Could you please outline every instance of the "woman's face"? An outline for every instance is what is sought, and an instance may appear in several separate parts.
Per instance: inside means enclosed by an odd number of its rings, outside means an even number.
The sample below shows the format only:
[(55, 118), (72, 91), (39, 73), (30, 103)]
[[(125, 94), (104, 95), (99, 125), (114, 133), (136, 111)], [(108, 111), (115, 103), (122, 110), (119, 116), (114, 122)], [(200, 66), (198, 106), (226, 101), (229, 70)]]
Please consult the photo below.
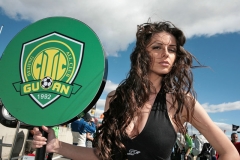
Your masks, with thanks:
[(147, 47), (147, 50), (150, 55), (152, 59), (152, 63), (150, 66), (150, 73), (148, 74), (164, 75), (169, 73), (170, 72), (176, 58), (176, 53), (177, 49), (176, 40), (174, 36), (166, 32), (159, 32), (161, 33), (157, 33), (151, 38), (150, 42)]

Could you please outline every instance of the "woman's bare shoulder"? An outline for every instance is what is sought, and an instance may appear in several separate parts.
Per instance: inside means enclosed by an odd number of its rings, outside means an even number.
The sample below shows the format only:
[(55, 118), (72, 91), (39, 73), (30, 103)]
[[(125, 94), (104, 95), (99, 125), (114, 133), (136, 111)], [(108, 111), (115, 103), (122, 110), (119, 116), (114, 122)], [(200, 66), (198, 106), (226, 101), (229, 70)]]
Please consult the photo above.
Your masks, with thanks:
[[(195, 104), (196, 100), (191, 94), (185, 94), (183, 98), (184, 98), (184, 102), (183, 107), (181, 110), (183, 110), (178, 114), (181, 114), (181, 117), (187, 117), (187, 113), (195, 108)], [(170, 109), (172, 113), (175, 114), (176, 110), (180, 109), (178, 107), (178, 101), (176, 99), (175, 95), (171, 93), (167, 93), (166, 96), (166, 100), (169, 111)], [(182, 121), (185, 122), (185, 121), (186, 120)]]

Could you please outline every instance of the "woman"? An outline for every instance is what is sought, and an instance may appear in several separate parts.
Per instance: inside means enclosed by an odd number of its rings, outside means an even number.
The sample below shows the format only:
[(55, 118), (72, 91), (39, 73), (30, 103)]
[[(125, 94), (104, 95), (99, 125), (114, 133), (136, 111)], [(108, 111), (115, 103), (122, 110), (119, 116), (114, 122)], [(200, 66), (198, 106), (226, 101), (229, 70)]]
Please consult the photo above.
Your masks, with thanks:
[(221, 156), (220, 160), (237, 160), (239, 157), (235, 148), (221, 130), (214, 124), (205, 111), (195, 99), (195, 93), (193, 89), (192, 82), (193, 82), (191, 69), (193, 56), (183, 48), (186, 39), (182, 31), (169, 22), (161, 22), (159, 23), (148, 23), (138, 26), (136, 46), (131, 56), (131, 68), (127, 77), (119, 86), (116, 90), (110, 93), (107, 97), (103, 122), (95, 138), (94, 149), (73, 146), (59, 141), (54, 137), (53, 132), (50, 128), (44, 127), (42, 129), (49, 133), (48, 140), (41, 135), (38, 128), (34, 128), (34, 147), (39, 148), (46, 144), (47, 152), (55, 152), (71, 159), (87, 159), (91, 160), (104, 159), (132, 159), (137, 160), (146, 159), (169, 160), (174, 145), (176, 140), (176, 133), (179, 132), (185, 134), (185, 122), (189, 122), (203, 134), (218, 152)]

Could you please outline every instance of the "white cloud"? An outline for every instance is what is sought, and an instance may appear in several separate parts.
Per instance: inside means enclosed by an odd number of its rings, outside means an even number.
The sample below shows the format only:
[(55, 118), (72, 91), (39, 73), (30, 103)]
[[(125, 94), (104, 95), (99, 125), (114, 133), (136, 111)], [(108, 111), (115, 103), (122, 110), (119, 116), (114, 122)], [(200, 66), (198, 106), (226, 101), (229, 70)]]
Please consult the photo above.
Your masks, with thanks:
[(237, 102), (232, 102), (219, 104), (215, 105), (214, 104), (210, 104), (206, 103), (202, 104), (203, 108), (209, 113), (223, 112), (228, 111), (236, 110), (240, 110), (240, 101), (235, 101)]
[(107, 94), (112, 91), (116, 89), (118, 86), (118, 84), (116, 84), (109, 80), (107, 80), (104, 90), (105, 93)]
[(232, 125), (230, 124), (223, 123), (219, 122), (215, 122), (215, 123), (220, 129), (224, 131), (224, 130), (228, 131), (232, 131)]
[(96, 109), (101, 111), (98, 112), (105, 110), (104, 109), (105, 103), (105, 99), (99, 99), (96, 104)]
[(108, 55), (112, 55), (117, 56), (117, 51), (126, 50), (129, 44), (135, 40), (135, 34), (137, 25), (146, 22), (150, 16), (153, 21), (167, 20), (171, 21), (184, 31), (187, 36), (191, 37), (195, 35), (205, 35), (210, 36), (218, 33), (235, 32), (240, 32), (240, 27), (239, 23), (240, 19), (240, 14), (239, 10), (240, 2), (239, 0), (230, 0), (226, 1), (212, 0), (213, 1), (203, 0), (199, 1), (195, 0), (190, 1), (188, 0), (183, 0), (180, 2), (176, 0), (161, 1), (155, 0), (142, 0), (141, 2), (138, 0), (127, 0), (115, 1), (109, 0), (87, 1), (69, 1), (61, 0), (55, 1), (43, 0), (39, 1), (25, 0), (0, 0), (0, 6), (6, 15), (18, 20), (25, 19), (33, 22), (46, 17), (55, 16), (67, 16), (79, 19), (90, 26), (97, 34), (101, 40)]

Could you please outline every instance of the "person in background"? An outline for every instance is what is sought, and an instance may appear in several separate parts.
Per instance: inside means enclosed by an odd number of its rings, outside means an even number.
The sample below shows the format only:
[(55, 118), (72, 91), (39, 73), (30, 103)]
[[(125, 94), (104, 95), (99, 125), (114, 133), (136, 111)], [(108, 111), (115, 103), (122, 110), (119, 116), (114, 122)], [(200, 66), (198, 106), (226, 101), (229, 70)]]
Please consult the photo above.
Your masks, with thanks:
[(207, 139), (206, 139), (204, 135), (203, 136), (201, 132), (199, 132), (199, 134), (197, 136), (202, 145), (205, 143), (209, 143)]
[(202, 149), (201, 153), (198, 155), (199, 160), (216, 160), (217, 156), (216, 158), (216, 151), (212, 146), (210, 143), (204, 143)]
[(192, 64), (194, 56), (183, 47), (185, 43), (186, 39), (182, 31), (170, 22), (158, 22), (154, 23), (149, 22), (137, 26), (136, 38), (137, 38), (135, 47), (131, 55), (131, 67), (126, 79), (122, 81), (116, 89), (108, 94), (105, 105), (105, 111), (103, 120), (94, 140), (95, 148), (78, 147), (67, 143), (62, 142), (55, 138), (52, 129), (44, 126), (41, 128), (48, 133), (48, 139), (42, 136), (38, 127), (34, 127), (34, 136), (33, 147), (39, 148), (45, 145), (48, 152), (55, 152), (71, 159), (98, 160), (121, 160), (125, 159), (132, 160), (170, 160), (171, 153), (177, 137), (177, 131), (186, 135), (186, 126), (189, 121), (196, 129), (200, 131), (217, 150), (220, 155), (220, 160), (240, 160), (239, 156), (234, 147), (226, 136), (214, 122), (210, 118), (207, 113), (197, 101), (193, 87)]
[(233, 144), (238, 142), (238, 134), (236, 133), (232, 133), (231, 136), (231, 141)]
[(180, 133), (177, 133), (177, 136), (176, 143), (178, 147), (178, 148), (177, 152), (180, 153), (180, 160), (184, 160), (185, 156), (184, 158), (185, 154), (185, 140), (184, 136)]
[(193, 144), (192, 139), (188, 134), (187, 132), (184, 137), (185, 137), (185, 151), (184, 160), (192, 160), (192, 156), (191, 155)]
[(187, 133), (184, 135), (180, 133), (178, 133), (176, 142), (179, 148), (179, 150), (181, 153), (181, 160), (191, 160), (192, 158), (191, 153), (193, 144), (192, 141), (191, 137), (187, 134), (189, 133)]
[(91, 133), (87, 132), (86, 135), (86, 147), (91, 148), (93, 147), (92, 143), (94, 139), (93, 137), (93, 133)]
[(240, 156), (240, 142), (238, 142), (238, 134), (236, 133), (232, 133), (231, 136), (231, 142), (233, 143), (239, 154)]
[(92, 133), (94, 133), (96, 130), (95, 122), (94, 117), (93, 119), (89, 113), (86, 113), (83, 117), (71, 123), (71, 127), (73, 139), (73, 145), (82, 146), (82, 147), (86, 147), (86, 134), (87, 132)]
[(192, 150), (193, 158), (193, 160), (197, 160), (197, 156), (201, 153), (202, 148), (202, 144), (196, 134), (193, 134), (192, 138), (193, 137), (192, 141), (193, 139), (194, 146)]
[[(93, 147), (93, 141), (96, 134), (96, 133), (97, 132), (91, 133), (87, 132), (86, 135), (86, 147), (91, 148)], [(96, 132), (97, 130), (99, 126), (99, 122), (97, 118), (96, 117), (92, 117), (94, 118), (94, 122), (96, 127)]]
[(181, 149), (179, 147), (177, 141), (174, 146), (172, 155), (171, 156), (171, 160), (181, 160)]

